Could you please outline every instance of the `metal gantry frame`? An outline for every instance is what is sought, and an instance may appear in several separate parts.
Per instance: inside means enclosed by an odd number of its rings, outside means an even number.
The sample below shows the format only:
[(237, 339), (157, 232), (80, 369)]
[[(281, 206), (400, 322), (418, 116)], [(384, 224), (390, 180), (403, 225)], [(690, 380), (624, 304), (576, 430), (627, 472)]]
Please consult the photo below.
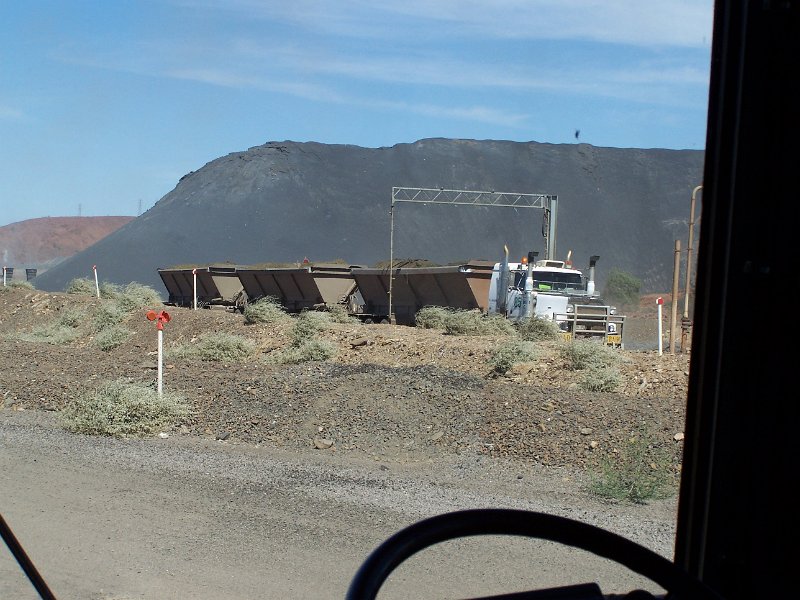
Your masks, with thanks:
[(392, 319), (392, 296), (394, 272), (393, 254), (394, 220), (395, 204), (401, 202), (424, 204), (440, 204), (491, 207), (520, 208), (531, 208), (544, 210), (547, 227), (546, 233), (543, 231), (547, 241), (545, 259), (554, 259), (556, 250), (557, 212), (558, 200), (557, 195), (508, 192), (461, 190), (434, 188), (393, 187), (392, 192), (390, 212), (390, 250), (389, 273), (389, 319)]

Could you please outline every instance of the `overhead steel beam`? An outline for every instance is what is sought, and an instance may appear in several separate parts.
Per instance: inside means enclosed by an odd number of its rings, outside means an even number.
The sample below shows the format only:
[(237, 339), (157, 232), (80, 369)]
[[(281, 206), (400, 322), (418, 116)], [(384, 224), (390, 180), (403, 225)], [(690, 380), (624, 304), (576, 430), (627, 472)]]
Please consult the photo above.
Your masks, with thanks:
[(394, 237), (394, 219), (395, 203), (402, 202), (424, 204), (437, 204), (494, 207), (541, 209), (545, 211), (545, 225), (542, 232), (546, 240), (545, 259), (554, 259), (556, 250), (557, 213), (558, 201), (557, 195), (508, 192), (461, 190), (438, 188), (393, 187), (390, 212), (390, 250), (389, 273), (389, 317), (392, 318), (392, 305)]

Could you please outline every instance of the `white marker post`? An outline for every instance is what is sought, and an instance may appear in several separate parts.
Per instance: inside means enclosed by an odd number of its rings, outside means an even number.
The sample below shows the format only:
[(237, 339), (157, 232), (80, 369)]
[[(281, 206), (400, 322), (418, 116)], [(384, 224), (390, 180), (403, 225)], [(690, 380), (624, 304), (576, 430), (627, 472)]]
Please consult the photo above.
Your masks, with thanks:
[(96, 295), (99, 300), (101, 298), (100, 294), (98, 277), (96, 264), (95, 266), (94, 264), (92, 268), (93, 270), (96, 289)]
[(157, 392), (159, 396), (163, 396), (163, 334), (164, 324), (170, 321), (170, 317), (169, 313), (165, 311), (161, 311), (157, 313), (153, 310), (149, 310), (146, 315), (147, 319), (151, 321), (157, 321), (158, 352), (157, 357)]
[(3, 287), (6, 287), (6, 268), (7, 267), (3, 266)]
[(197, 310), (197, 269), (193, 267), (192, 271), (193, 279), (193, 310)]
[(659, 297), (656, 299), (658, 318), (658, 355), (661, 356), (663, 355), (663, 341), (662, 318), (662, 309), (664, 302), (663, 297)]

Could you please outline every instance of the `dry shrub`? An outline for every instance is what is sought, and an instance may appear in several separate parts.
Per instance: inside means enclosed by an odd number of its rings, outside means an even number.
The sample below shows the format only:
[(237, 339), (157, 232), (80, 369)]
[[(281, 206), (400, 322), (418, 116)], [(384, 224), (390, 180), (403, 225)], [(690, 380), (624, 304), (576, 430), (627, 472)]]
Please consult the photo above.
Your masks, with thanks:
[(360, 322), (358, 319), (349, 314), (346, 307), (340, 304), (327, 306), (327, 313), (329, 316), (331, 321), (335, 323), (350, 324), (356, 324)]
[(618, 388), (621, 378), (619, 371), (614, 367), (591, 367), (586, 369), (584, 375), (579, 384), (583, 390), (593, 392), (612, 392)]
[(470, 336), (493, 335), (515, 335), (514, 327), (507, 319), (500, 315), (485, 315), (476, 310), (452, 310), (447, 317), (444, 324), (445, 333), (452, 335), (465, 335)]
[(618, 361), (618, 357), (613, 350), (599, 342), (587, 340), (574, 340), (561, 347), (561, 355), (570, 370), (581, 370), (593, 368), (598, 369), (612, 366)]
[(114, 299), (118, 297), (122, 290), (120, 285), (105, 281), (104, 281), (99, 283), (100, 298), (109, 300)]
[(445, 329), (447, 320), (452, 311), (444, 307), (426, 306), (419, 310), (415, 316), (415, 323), (417, 327), (429, 329)]
[(117, 302), (105, 300), (96, 309), (92, 318), (92, 327), (95, 332), (100, 332), (107, 328), (119, 325), (125, 319), (126, 315)]
[(112, 325), (103, 329), (95, 335), (94, 342), (101, 350), (108, 351), (120, 346), (130, 339), (134, 332), (121, 325)]
[(75, 278), (69, 281), (65, 289), (66, 293), (80, 295), (96, 295), (96, 290), (94, 281), (88, 278)]
[(328, 329), (331, 322), (330, 316), (326, 313), (304, 311), (296, 317), (290, 333), (293, 345), (298, 345), (313, 338), (319, 332)]
[(65, 427), (73, 432), (95, 435), (127, 436), (153, 434), (163, 428), (173, 426), (190, 414), (189, 406), (185, 399), (178, 395), (166, 392), (161, 397), (153, 388), (142, 385), (122, 382), (109, 382), (97, 389), (83, 394), (66, 407), (63, 413)]
[(517, 322), (515, 325), (518, 334), (521, 339), (528, 341), (546, 341), (555, 340), (559, 338), (560, 329), (554, 321), (537, 317), (533, 317)]
[(60, 345), (69, 343), (79, 337), (80, 333), (79, 328), (62, 324), (57, 320), (45, 325), (34, 328), (29, 334), (19, 334), (19, 339), (32, 342), (41, 342), (53, 345)]
[(297, 344), (293, 344), (282, 350), (272, 352), (268, 358), (268, 362), (275, 364), (297, 364), (305, 362), (329, 360), (336, 355), (336, 348), (330, 341), (313, 338), (301, 342)]
[(667, 497), (674, 490), (674, 478), (671, 468), (671, 459), (670, 450), (656, 443), (646, 428), (642, 428), (629, 438), (616, 456), (602, 461), (598, 472), (593, 475), (588, 490), (595, 495), (606, 499), (644, 504), (651, 499)]
[(118, 290), (115, 300), (122, 311), (129, 312), (146, 307), (157, 307), (163, 304), (161, 297), (157, 291), (151, 287), (137, 282), (131, 282)]
[(290, 333), (291, 340), (289, 346), (281, 350), (274, 351), (268, 356), (267, 361), (274, 364), (295, 364), (314, 361), (324, 361), (334, 357), (337, 350), (335, 345), (328, 341), (319, 339), (315, 336), (319, 331), (327, 329), (330, 322), (330, 318), (327, 313), (303, 312), (297, 317)]
[(41, 342), (56, 345), (66, 344), (74, 340), (81, 335), (80, 328), (85, 319), (86, 313), (80, 309), (64, 309), (55, 320), (40, 326), (36, 327), (28, 334), (19, 334), (17, 337), (22, 340), (34, 342)]
[(492, 354), (489, 363), (495, 373), (504, 374), (513, 367), (514, 364), (536, 360), (536, 354), (535, 347), (531, 342), (514, 340), (497, 347)]
[(252, 354), (255, 350), (255, 345), (253, 341), (238, 335), (221, 332), (203, 334), (193, 343), (182, 345), (169, 351), (170, 357), (185, 358), (193, 358), (205, 361), (213, 361), (217, 362), (241, 360)]
[(261, 323), (275, 323), (285, 321), (289, 317), (279, 300), (273, 297), (264, 297), (252, 303), (248, 303), (243, 312), (246, 323), (252, 324)]
[(34, 290), (35, 286), (29, 281), (26, 280), (22, 281), (15, 281), (7, 282), (6, 286), (3, 287), (3, 289), (17, 289)]
[(80, 327), (84, 322), (86, 318), (86, 313), (83, 309), (67, 308), (60, 312), (58, 323), (64, 326), (75, 328)]

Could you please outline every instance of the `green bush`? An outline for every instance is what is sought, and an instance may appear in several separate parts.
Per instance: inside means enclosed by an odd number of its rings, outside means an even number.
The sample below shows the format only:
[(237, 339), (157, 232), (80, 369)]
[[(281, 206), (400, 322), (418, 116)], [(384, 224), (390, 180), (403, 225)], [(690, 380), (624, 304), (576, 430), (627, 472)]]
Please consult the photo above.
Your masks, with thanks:
[(120, 309), (126, 312), (132, 312), (138, 309), (147, 307), (149, 308), (162, 306), (163, 302), (158, 292), (151, 287), (136, 282), (132, 282), (118, 290), (115, 299)]
[(85, 295), (96, 295), (95, 282), (88, 278), (73, 278), (67, 285), (65, 289), (66, 293), (70, 294)]
[(292, 340), (292, 344), (296, 346), (310, 339), (319, 332), (328, 329), (331, 319), (327, 313), (314, 312), (304, 311), (296, 317), (290, 333)]
[(470, 336), (491, 335), (514, 335), (515, 331), (514, 327), (507, 319), (500, 315), (485, 315), (478, 311), (474, 310), (455, 310), (451, 311), (445, 322), (445, 333), (452, 335), (466, 335)]
[(559, 338), (560, 329), (554, 321), (537, 317), (533, 317), (518, 322), (515, 324), (517, 332), (520, 338), (527, 341), (542, 341), (555, 340)]
[(267, 357), (267, 361), (274, 364), (296, 364), (304, 362), (328, 360), (336, 355), (336, 346), (328, 341), (319, 339), (315, 337), (318, 332), (327, 328), (331, 318), (325, 313), (303, 312), (297, 317), (290, 333), (291, 340), (289, 346), (281, 350), (274, 351)]
[(202, 334), (194, 343), (179, 346), (169, 351), (170, 357), (195, 358), (205, 361), (236, 361), (247, 357), (255, 351), (255, 344), (250, 340), (241, 336), (222, 332)]
[(165, 391), (161, 397), (153, 388), (138, 384), (119, 382), (109, 382), (97, 389), (83, 394), (65, 408), (63, 415), (65, 427), (74, 432), (86, 434), (120, 436), (152, 434), (163, 428), (173, 426), (191, 414), (186, 399)]
[(92, 327), (95, 332), (99, 332), (109, 327), (118, 325), (126, 318), (126, 313), (122, 310), (117, 302), (105, 300), (101, 302), (94, 312), (92, 319)]
[(27, 334), (20, 334), (18, 338), (26, 341), (47, 343), (53, 345), (59, 345), (66, 344), (76, 339), (80, 334), (78, 328), (62, 324), (58, 320), (42, 326), (37, 327)]
[(79, 309), (66, 309), (60, 313), (56, 319), (50, 322), (35, 328), (28, 334), (20, 334), (17, 338), (27, 341), (48, 343), (54, 345), (66, 344), (76, 339), (81, 334), (80, 327), (84, 322), (86, 313)]
[(522, 362), (528, 362), (536, 359), (536, 353), (534, 344), (526, 341), (513, 340), (500, 346), (493, 351), (489, 363), (495, 373), (504, 374), (514, 366), (512, 365)]
[(297, 344), (293, 344), (282, 350), (272, 352), (268, 357), (267, 361), (276, 364), (297, 364), (305, 362), (329, 360), (336, 355), (336, 347), (328, 341), (311, 338)]
[(619, 371), (614, 367), (591, 367), (585, 370), (584, 375), (579, 384), (582, 389), (592, 392), (610, 392), (616, 390), (619, 385), (621, 377)]
[(612, 269), (608, 277), (604, 293), (604, 298), (609, 302), (613, 302), (622, 305), (627, 305), (638, 304), (641, 285), (641, 280), (626, 272), (616, 269)]
[(248, 303), (243, 312), (246, 323), (252, 324), (261, 323), (275, 323), (287, 320), (288, 316), (278, 299), (271, 297), (265, 297), (252, 303)]
[(58, 323), (64, 326), (74, 328), (80, 327), (84, 322), (87, 317), (85, 311), (80, 309), (68, 309), (62, 310), (58, 318)]
[(674, 488), (674, 477), (670, 469), (670, 451), (654, 442), (647, 430), (643, 428), (630, 438), (621, 449), (616, 457), (602, 460), (599, 471), (592, 475), (589, 487), (590, 492), (602, 498), (620, 501), (627, 501), (638, 504), (645, 504), (648, 500), (670, 496)]
[(560, 354), (567, 364), (567, 368), (571, 370), (581, 370), (593, 368), (598, 368), (609, 367), (613, 365), (617, 362), (618, 358), (615, 352), (600, 342), (587, 340), (575, 340), (565, 344), (561, 347)]
[(100, 330), (94, 337), (94, 342), (102, 351), (108, 351), (121, 345), (127, 341), (133, 334), (133, 332), (121, 325), (111, 325)]
[(450, 316), (452, 311), (444, 307), (426, 306), (419, 310), (415, 316), (415, 323), (417, 327), (431, 329), (445, 329), (447, 320)]
[(329, 316), (331, 321), (335, 323), (350, 324), (359, 323), (359, 320), (349, 314), (346, 307), (340, 304), (327, 306), (327, 313)]
[(15, 281), (7, 282), (6, 289), (12, 288), (19, 289), (34, 290), (35, 288), (33, 284), (29, 281)]
[(104, 281), (99, 284), (100, 297), (103, 299), (115, 299), (118, 297), (122, 290), (121, 286), (110, 282)]

